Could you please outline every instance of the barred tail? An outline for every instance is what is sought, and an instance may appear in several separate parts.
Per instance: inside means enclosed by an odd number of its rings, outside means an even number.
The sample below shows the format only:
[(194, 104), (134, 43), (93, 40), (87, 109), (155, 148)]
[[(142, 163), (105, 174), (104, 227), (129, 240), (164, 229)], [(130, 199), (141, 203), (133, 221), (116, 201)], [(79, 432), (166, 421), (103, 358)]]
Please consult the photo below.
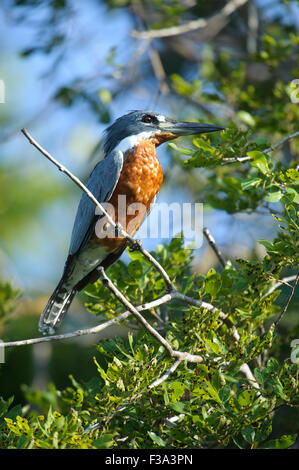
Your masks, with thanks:
[(39, 322), (38, 328), (41, 333), (45, 335), (50, 335), (54, 334), (56, 330), (62, 321), (68, 310), (74, 297), (78, 290), (74, 288), (70, 290), (65, 288), (64, 285), (63, 278), (54, 291), (42, 313)]

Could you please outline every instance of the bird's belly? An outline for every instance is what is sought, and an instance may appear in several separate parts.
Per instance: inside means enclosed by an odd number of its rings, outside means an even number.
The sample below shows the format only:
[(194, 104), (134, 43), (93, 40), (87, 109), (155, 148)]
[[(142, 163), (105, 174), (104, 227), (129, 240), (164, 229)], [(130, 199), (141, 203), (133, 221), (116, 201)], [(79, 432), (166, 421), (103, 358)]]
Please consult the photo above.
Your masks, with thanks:
[[(163, 182), (163, 175), (162, 168), (156, 154), (155, 145), (147, 141), (143, 141), (131, 152), (127, 152), (118, 183), (109, 201), (105, 206), (107, 211), (114, 221), (119, 223), (130, 236), (134, 235), (150, 210), (150, 207)], [(99, 244), (106, 247), (107, 251), (114, 250), (124, 243), (123, 237), (115, 237), (114, 229), (101, 217), (96, 225), (95, 232), (96, 239)]]

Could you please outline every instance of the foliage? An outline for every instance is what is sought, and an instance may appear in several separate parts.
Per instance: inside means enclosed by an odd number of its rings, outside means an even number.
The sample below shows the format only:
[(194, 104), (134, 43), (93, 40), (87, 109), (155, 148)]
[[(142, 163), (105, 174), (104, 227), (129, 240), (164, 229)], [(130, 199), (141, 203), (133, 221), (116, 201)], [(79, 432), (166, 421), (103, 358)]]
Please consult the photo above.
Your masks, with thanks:
[(0, 328), (4, 322), (8, 319), (10, 315), (15, 309), (19, 298), (21, 294), (20, 289), (13, 288), (11, 284), (0, 279)]
[[(44, 392), (28, 387), (24, 388), (27, 400), (41, 411), (32, 410), (24, 414), (8, 409), (10, 402), (2, 404), (2, 417), (6, 423), (1, 432), (2, 446), (22, 448), (94, 448), (205, 447), (210, 446), (250, 448), (287, 448), (296, 440), (296, 433), (288, 433), (284, 428), (276, 438), (271, 437), (273, 414), (283, 406), (293, 407), (294, 413), (299, 403), (298, 387), (299, 375), (298, 365), (287, 359), (283, 360), (272, 349), (280, 340), (271, 325), (266, 333), (261, 333), (265, 324), (278, 310), (276, 302), (278, 291), (265, 295), (278, 274), (265, 270), (267, 261), (251, 263), (240, 260), (233, 266), (230, 262), (220, 273), (212, 269), (204, 276), (190, 273), (191, 250), (184, 249), (182, 238), (174, 238), (169, 245), (158, 246), (156, 257), (170, 272), (177, 285), (183, 293), (211, 302), (223, 310), (238, 329), (240, 340), (234, 340), (231, 328), (219, 318), (219, 311), (210, 312), (177, 302), (163, 306), (158, 312), (161, 324), (169, 317), (163, 332), (174, 348), (203, 356), (204, 364), (183, 364), (159, 386), (149, 389), (149, 385), (166, 372), (173, 362), (162, 346), (143, 329), (139, 329), (136, 335), (129, 334), (128, 339), (118, 339), (100, 342), (97, 348), (105, 362), (101, 364), (95, 360), (96, 374), (88, 383), (78, 383), (72, 376), (70, 386), (60, 392), (53, 384)], [(132, 259), (128, 265), (118, 261), (109, 271), (118, 288), (139, 305), (163, 294), (164, 286), (158, 281), (156, 272), (137, 253), (131, 253)], [(108, 318), (118, 312), (119, 304), (110, 292), (98, 282), (86, 290), (90, 300), (88, 307), (95, 314), (106, 314)], [(253, 369), (257, 384), (253, 383), (241, 374), (240, 367), (247, 362)], [(100, 429), (82, 434), (83, 430), (96, 422), (100, 423)], [(270, 250), (267, 256), (269, 266), (277, 254)]]

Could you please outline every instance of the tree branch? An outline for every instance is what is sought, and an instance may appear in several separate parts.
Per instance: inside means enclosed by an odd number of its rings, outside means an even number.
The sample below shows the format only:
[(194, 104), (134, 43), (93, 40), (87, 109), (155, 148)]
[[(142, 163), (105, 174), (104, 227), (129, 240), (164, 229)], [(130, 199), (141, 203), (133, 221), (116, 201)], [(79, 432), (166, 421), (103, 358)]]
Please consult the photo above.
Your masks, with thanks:
[[(282, 145), (286, 142), (298, 136), (299, 136), (299, 131), (297, 131), (285, 137), (280, 140), (275, 144), (274, 144), (270, 147), (264, 150), (263, 149), (263, 153), (269, 153), (271, 152), (281, 145)], [(238, 163), (243, 163), (251, 160), (251, 157), (247, 156), (243, 156), (245, 157), (241, 157), (227, 158), (223, 159), (221, 165), (223, 165), (240, 162)]]
[[(110, 320), (93, 327), (84, 329), (80, 329), (70, 333), (61, 334), (46, 336), (35, 338), (23, 340), (7, 342), (0, 342), (0, 348), (11, 347), (15, 347), (35, 344), (47, 342), (57, 341), (69, 339), (85, 335), (97, 334), (105, 329), (110, 327), (118, 323), (127, 319), (132, 313), (132, 312), (128, 310)], [(171, 301), (171, 294), (165, 294), (165, 295), (151, 302), (137, 306), (136, 309), (139, 311), (143, 311), (151, 309), (159, 306), (163, 304)]]
[(229, 16), (249, 0), (230, 0), (220, 11), (207, 20), (203, 18), (196, 19), (185, 24), (180, 25), (167, 28), (145, 31), (138, 31), (134, 30), (130, 32), (132, 36), (140, 39), (149, 39), (170, 37), (188, 33), (199, 29), (209, 27), (209, 29), (215, 29), (214, 34), (217, 34), (225, 25)]
[(294, 283), (291, 288), (289, 295), (280, 313), (277, 319), (274, 323), (275, 327), (275, 330), (273, 331), (276, 331), (280, 322), (282, 318), (286, 312), (290, 302), (294, 294), (295, 289), (299, 280), (299, 271), (294, 282)]
[(105, 272), (103, 267), (99, 267), (98, 270), (103, 281), (103, 284), (111, 290), (115, 296), (137, 319), (149, 332), (153, 336), (164, 346), (170, 355), (170, 356), (179, 358), (181, 360), (187, 360), (190, 362), (203, 362), (203, 357), (196, 355), (192, 355), (187, 352), (182, 352), (174, 350), (173, 349), (166, 339), (162, 337), (158, 331), (149, 324), (139, 312), (126, 298), (117, 288), (112, 282)]
[(293, 281), (296, 279), (296, 275), (291, 275), (293, 276), (289, 276), (277, 281), (273, 286), (269, 288), (269, 290), (262, 296), (262, 300), (263, 299), (274, 292), (277, 288), (281, 287), (282, 284), (289, 286), (287, 287), (291, 287), (293, 286), (288, 283)]
[(183, 360), (183, 359), (178, 358), (173, 364), (162, 376), (153, 382), (147, 387), (150, 389), (154, 388), (156, 387), (162, 383), (173, 373)]
[(209, 244), (213, 250), (217, 257), (221, 265), (225, 268), (226, 264), (226, 262), (223, 257), (220, 250), (217, 246), (215, 240), (207, 228), (203, 228), (203, 233), (207, 240)]

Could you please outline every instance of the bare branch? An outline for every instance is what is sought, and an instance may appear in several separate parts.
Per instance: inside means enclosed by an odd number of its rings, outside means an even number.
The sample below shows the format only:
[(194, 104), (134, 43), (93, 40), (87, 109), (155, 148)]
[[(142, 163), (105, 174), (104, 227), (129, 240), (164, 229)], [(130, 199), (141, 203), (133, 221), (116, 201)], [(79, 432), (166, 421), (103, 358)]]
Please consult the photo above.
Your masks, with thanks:
[(150, 384), (149, 387), (151, 389), (158, 386), (159, 385), (165, 381), (176, 369), (180, 364), (182, 361), (182, 359), (177, 359), (169, 369), (159, 378)]
[(263, 295), (262, 299), (263, 299), (273, 293), (277, 288), (281, 287), (282, 284), (286, 285), (289, 287), (293, 287), (288, 283), (293, 281), (296, 279), (296, 275), (291, 275), (293, 276), (289, 276), (277, 281), (272, 287), (270, 287), (268, 291)]
[[(73, 332), (69, 333), (47, 336), (23, 340), (7, 342), (0, 342), (0, 347), (15, 347), (36, 344), (46, 342), (56, 341), (69, 339), (80, 336), (93, 334), (97, 334), (107, 328), (127, 319), (132, 313), (132, 311), (128, 310), (106, 322), (91, 328), (77, 330)], [(209, 303), (194, 299), (184, 295), (176, 291), (172, 291), (174, 292), (168, 293), (153, 301), (138, 306), (134, 308), (139, 312), (155, 308), (163, 304), (169, 303), (175, 300), (184, 302), (199, 308), (203, 308), (209, 311), (217, 311), (219, 314), (219, 318), (223, 321), (229, 321), (224, 313)], [(230, 328), (233, 326), (230, 322), (228, 325)]]
[(289, 295), (280, 313), (277, 319), (274, 323), (275, 327), (275, 330), (277, 330), (277, 328), (282, 318), (286, 312), (290, 302), (294, 294), (295, 289), (299, 280), (299, 271), (294, 282), (294, 283), (291, 288)]
[[(260, 387), (247, 363), (245, 363), (241, 365), (240, 370), (251, 383), (255, 388), (260, 389)], [(264, 397), (261, 396), (261, 400), (265, 401), (264, 400)]]
[(149, 39), (170, 37), (188, 33), (199, 29), (208, 27), (214, 30), (213, 33), (216, 34), (226, 25), (228, 17), (249, 0), (230, 0), (220, 11), (207, 20), (203, 18), (200, 18), (181, 25), (172, 27), (146, 31), (137, 31), (135, 30), (131, 31), (131, 36), (142, 39)]
[(174, 350), (164, 337), (160, 335), (157, 330), (150, 325), (133, 305), (126, 298), (117, 288), (112, 282), (105, 272), (103, 267), (99, 267), (98, 270), (105, 286), (109, 288), (122, 304), (132, 312), (140, 323), (149, 331), (151, 335), (155, 337), (166, 349), (170, 355), (170, 356), (179, 358), (181, 360), (187, 360), (191, 362), (202, 362), (203, 358), (200, 356), (190, 354), (187, 352), (182, 352)]
[[(110, 327), (118, 323), (127, 319), (132, 313), (132, 312), (128, 310), (110, 320), (93, 327), (84, 329), (77, 330), (70, 333), (60, 334), (29, 339), (16, 341), (6, 342), (0, 342), (0, 348), (11, 347), (15, 347), (36, 344), (40, 343), (64, 340), (85, 335), (97, 334), (105, 329)], [(163, 304), (171, 301), (172, 299), (170, 294), (165, 294), (165, 295), (151, 302), (140, 305), (135, 308), (139, 311), (143, 311), (151, 309), (159, 306)]]
[(279, 146), (284, 144), (286, 142), (298, 136), (299, 136), (299, 131), (297, 131), (285, 137), (279, 141), (275, 144), (274, 144), (263, 152), (267, 153), (270, 152), (274, 150)]
[(155, 49), (151, 43), (149, 50), (149, 56), (152, 66), (155, 75), (158, 81), (159, 85), (160, 92), (163, 94), (167, 94), (171, 91), (167, 82), (167, 78), (165, 70), (162, 62), (161, 57), (156, 48)]
[(222, 255), (220, 250), (217, 246), (215, 240), (207, 228), (203, 228), (203, 233), (205, 236), (209, 244), (215, 253), (221, 265), (224, 267), (226, 266), (226, 263)]
[(241, 163), (246, 162), (251, 160), (251, 157), (247, 156), (243, 157), (239, 157), (229, 158), (224, 158), (221, 163), (222, 167), (223, 166), (227, 164), (236, 163)]
[[(283, 138), (275, 144), (274, 144), (270, 147), (264, 150), (263, 149), (263, 153), (269, 153), (273, 151), (278, 147), (288, 141), (298, 136), (299, 136), (299, 131), (297, 131)], [(251, 159), (251, 157), (247, 156), (243, 156), (245, 157), (224, 158), (221, 164), (222, 165), (223, 165), (240, 162), (241, 163), (252, 160)]]

